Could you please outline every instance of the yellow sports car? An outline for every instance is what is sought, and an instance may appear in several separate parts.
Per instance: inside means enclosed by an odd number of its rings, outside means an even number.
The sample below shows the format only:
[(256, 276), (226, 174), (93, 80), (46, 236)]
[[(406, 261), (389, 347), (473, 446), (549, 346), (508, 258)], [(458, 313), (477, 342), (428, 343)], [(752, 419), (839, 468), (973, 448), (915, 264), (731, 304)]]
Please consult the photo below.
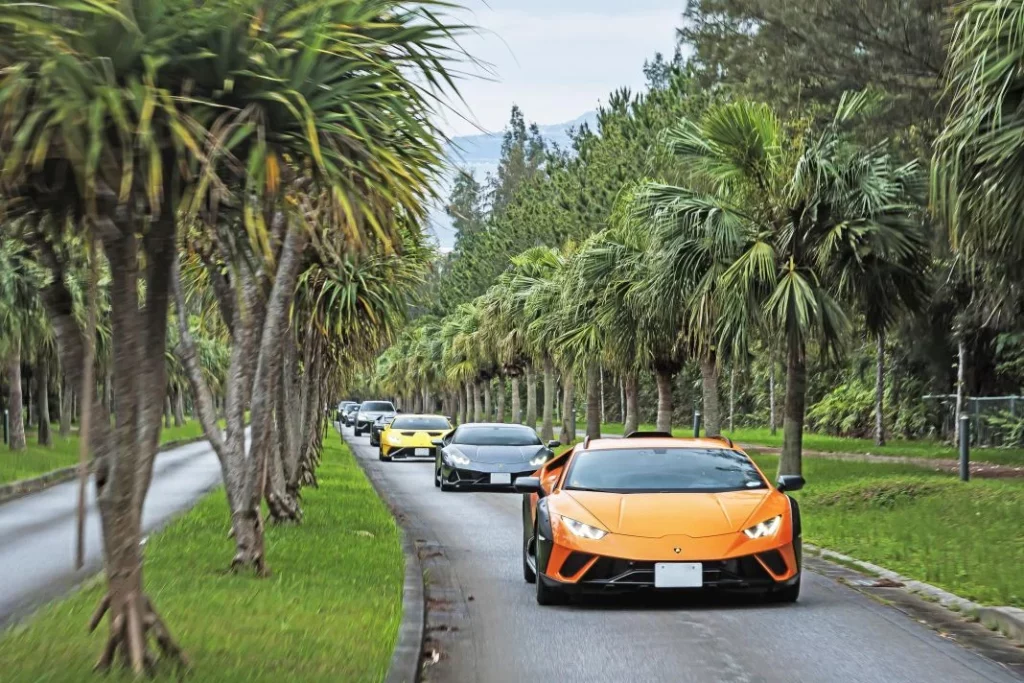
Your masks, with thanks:
[(446, 435), (453, 427), (447, 418), (439, 415), (409, 415), (399, 414), (384, 430), (380, 436), (379, 457), (380, 461), (389, 461), (394, 458), (427, 457), (433, 458), (435, 454), (435, 447), (432, 442)]

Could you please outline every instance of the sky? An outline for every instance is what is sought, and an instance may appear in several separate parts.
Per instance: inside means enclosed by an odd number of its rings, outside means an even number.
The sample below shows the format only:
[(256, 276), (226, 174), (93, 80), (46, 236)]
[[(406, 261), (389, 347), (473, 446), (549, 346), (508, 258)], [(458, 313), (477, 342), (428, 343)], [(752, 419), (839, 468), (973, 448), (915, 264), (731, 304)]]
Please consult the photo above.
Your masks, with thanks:
[(460, 43), (469, 54), (488, 65), (486, 70), (475, 67), (469, 69), (478, 76), (490, 71), (491, 76), (464, 78), (459, 89), (468, 106), (458, 106), (459, 115), (447, 114), (445, 130), (451, 136), (500, 131), (507, 122), (512, 104), (520, 105), (527, 120), (547, 125), (569, 121), (601, 104), (612, 90), (625, 85), (639, 91), (645, 82), (641, 66), (658, 51), (671, 55), (685, 0), (465, 0), (468, 22), (480, 28), (473, 34), (464, 36)]

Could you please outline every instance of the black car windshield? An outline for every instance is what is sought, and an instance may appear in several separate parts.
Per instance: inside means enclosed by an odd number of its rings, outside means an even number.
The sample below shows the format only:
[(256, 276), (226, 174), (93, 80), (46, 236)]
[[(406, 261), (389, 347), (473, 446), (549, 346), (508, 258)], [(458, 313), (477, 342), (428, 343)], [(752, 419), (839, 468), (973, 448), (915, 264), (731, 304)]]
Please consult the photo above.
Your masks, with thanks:
[(394, 412), (395, 410), (393, 406), (390, 402), (381, 402), (369, 401), (364, 403), (360, 406), (360, 410), (364, 412)]
[(620, 449), (581, 451), (575, 455), (566, 477), (565, 489), (606, 491), (621, 493), (667, 492), (723, 492), (766, 488), (767, 484), (748, 458), (741, 453), (726, 449), (659, 448), (624, 448)]
[(394, 419), (391, 424), (391, 428), (397, 430), (445, 430), (450, 429), (450, 424), (444, 417), (436, 416), (401, 416)]
[(459, 427), (454, 434), (453, 443), (464, 445), (486, 446), (490, 445), (525, 446), (541, 445), (541, 442), (535, 431), (527, 427), (507, 426), (495, 426), (475, 425)]

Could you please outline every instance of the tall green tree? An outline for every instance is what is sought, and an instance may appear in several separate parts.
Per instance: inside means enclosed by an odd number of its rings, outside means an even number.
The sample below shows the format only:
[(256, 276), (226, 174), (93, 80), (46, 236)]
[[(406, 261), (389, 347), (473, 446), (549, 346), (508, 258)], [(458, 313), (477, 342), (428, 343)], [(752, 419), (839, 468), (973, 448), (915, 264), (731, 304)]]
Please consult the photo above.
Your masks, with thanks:
[(717, 105), (698, 120), (684, 120), (672, 132), (672, 143), (679, 161), (689, 166), (699, 181), (694, 187), (648, 185), (648, 200), (663, 206), (662, 214), (690, 233), (695, 240), (711, 241), (732, 258), (719, 279), (720, 301), (719, 339), (726, 345), (743, 349), (757, 330), (785, 339), (787, 370), (783, 449), (779, 471), (784, 474), (801, 473), (808, 348), (812, 345), (837, 355), (851, 332), (846, 304), (855, 302), (854, 293), (880, 271), (890, 272), (915, 267), (928, 247), (917, 224), (920, 216), (911, 189), (918, 180), (917, 165), (897, 165), (882, 145), (864, 147), (851, 140), (846, 130), (871, 102), (866, 94), (844, 96), (829, 125), (791, 137), (771, 107), (746, 101)]

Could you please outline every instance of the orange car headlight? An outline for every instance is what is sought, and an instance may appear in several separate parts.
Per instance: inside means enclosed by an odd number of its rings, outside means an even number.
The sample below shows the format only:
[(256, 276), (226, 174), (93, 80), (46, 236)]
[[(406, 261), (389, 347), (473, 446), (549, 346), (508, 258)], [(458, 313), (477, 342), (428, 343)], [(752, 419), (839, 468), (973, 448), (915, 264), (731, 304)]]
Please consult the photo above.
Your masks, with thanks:
[(599, 540), (606, 536), (608, 532), (605, 530), (591, 526), (562, 515), (561, 519), (566, 526), (574, 535), (591, 540)]
[(780, 515), (763, 521), (743, 531), (750, 539), (757, 539), (772, 536), (777, 532), (781, 525), (782, 516)]

